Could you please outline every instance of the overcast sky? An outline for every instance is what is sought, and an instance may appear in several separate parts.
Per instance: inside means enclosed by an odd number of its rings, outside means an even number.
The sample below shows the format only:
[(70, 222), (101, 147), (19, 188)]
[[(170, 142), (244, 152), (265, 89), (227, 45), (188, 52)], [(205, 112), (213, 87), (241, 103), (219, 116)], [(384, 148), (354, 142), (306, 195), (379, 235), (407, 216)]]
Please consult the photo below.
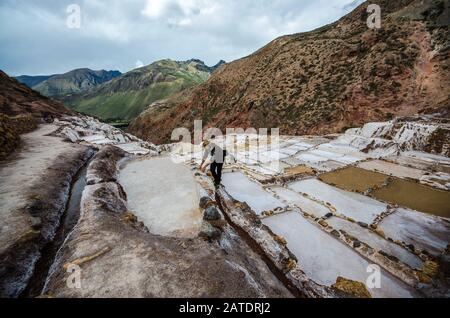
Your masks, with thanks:
[[(179, 60), (198, 58), (212, 65), (223, 59), (229, 62), (250, 54), (278, 36), (311, 30), (337, 20), (364, 1), (362, 0), (99, 0), (0, 0), (0, 68), (12, 76), (25, 74), (30, 75), (63, 73), (76, 68), (87, 67), (93, 69), (119, 70), (124, 72), (160, 59), (168, 58)], [(68, 28), (67, 23), (69, 15), (67, 7), (72, 4), (77, 4), (81, 9), (81, 28)]]

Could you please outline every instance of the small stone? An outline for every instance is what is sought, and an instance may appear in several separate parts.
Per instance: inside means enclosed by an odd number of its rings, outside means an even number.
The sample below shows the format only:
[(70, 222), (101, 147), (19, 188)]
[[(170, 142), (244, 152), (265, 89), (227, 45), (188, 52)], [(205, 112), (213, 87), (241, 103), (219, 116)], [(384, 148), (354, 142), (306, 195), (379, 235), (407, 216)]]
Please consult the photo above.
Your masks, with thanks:
[(42, 219), (39, 217), (31, 217), (30, 219), (31, 223), (31, 227), (36, 230), (38, 230), (42, 228)]
[(36, 200), (30, 204), (26, 209), (27, 209), (28, 213), (34, 216), (41, 214), (46, 208), (45, 209), (45, 204), (43, 201), (39, 200)]
[(205, 196), (200, 199), (199, 205), (201, 209), (206, 209), (208, 206), (212, 201), (210, 197)]
[(370, 226), (366, 223), (362, 222), (358, 222), (357, 224), (364, 228), (368, 228)]
[(138, 220), (136, 216), (132, 213), (131, 212), (127, 212), (127, 214), (126, 212), (123, 218), (124, 222), (133, 224), (137, 222)]
[(333, 213), (329, 213), (325, 215), (324, 218), (324, 219), (328, 219), (332, 217), (333, 217)]
[(357, 240), (353, 242), (353, 246), (354, 248), (358, 248), (361, 247), (362, 243), (359, 241)]
[(287, 263), (286, 268), (288, 272), (292, 271), (297, 266), (297, 262), (295, 260), (291, 259), (289, 259), (289, 261)]
[(385, 234), (382, 230), (377, 228), (378, 229), (374, 229), (374, 232), (383, 238), (387, 239), (386, 238), (386, 235)]
[(214, 221), (219, 220), (221, 219), (221, 215), (217, 208), (213, 206), (210, 206), (205, 210), (204, 215), (204, 220), (209, 221)]
[(286, 239), (280, 236), (275, 236), (274, 238), (276, 242), (280, 243), (282, 245), (286, 246), (287, 244), (287, 243)]
[(394, 262), (399, 262), (399, 259), (398, 258), (387, 253), (383, 251), (379, 251), (380, 254), (384, 256), (390, 260)]
[(419, 280), (420, 283), (425, 284), (427, 285), (432, 283), (432, 279), (427, 275), (422, 272), (417, 272), (417, 276)]
[(211, 240), (215, 240), (220, 238), (221, 234), (220, 230), (219, 230), (211, 225), (211, 224), (207, 222), (203, 222), (200, 232), (199, 236), (203, 238)]
[(340, 234), (337, 230), (333, 230), (331, 233), (331, 235), (332, 235), (337, 238), (340, 238), (341, 235)]

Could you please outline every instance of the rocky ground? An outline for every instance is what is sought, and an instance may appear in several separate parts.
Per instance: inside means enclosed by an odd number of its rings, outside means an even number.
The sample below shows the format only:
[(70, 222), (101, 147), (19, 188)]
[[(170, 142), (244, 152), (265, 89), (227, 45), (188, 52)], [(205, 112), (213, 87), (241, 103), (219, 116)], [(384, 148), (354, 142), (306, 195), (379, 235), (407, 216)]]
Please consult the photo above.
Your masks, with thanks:
[(0, 226), (0, 296), (17, 297), (24, 289), (33, 272), (33, 268), (40, 256), (40, 251), (45, 244), (52, 240), (55, 231), (59, 223), (59, 219), (64, 210), (73, 177), (92, 154), (93, 150), (86, 146), (64, 142), (62, 138), (48, 136), (58, 128), (54, 125), (42, 125), (37, 130), (21, 136), (22, 144), (20, 151), (14, 154), (0, 164), (0, 209), (1, 213)]

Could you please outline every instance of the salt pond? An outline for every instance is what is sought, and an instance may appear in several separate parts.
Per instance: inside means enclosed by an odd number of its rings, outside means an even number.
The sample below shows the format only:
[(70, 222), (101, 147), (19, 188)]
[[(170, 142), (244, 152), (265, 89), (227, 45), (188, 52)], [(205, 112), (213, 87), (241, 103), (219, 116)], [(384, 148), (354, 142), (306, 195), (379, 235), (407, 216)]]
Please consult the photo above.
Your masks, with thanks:
[(411, 244), (420, 249), (424, 249), (436, 256), (442, 253), (450, 242), (450, 223), (447, 221), (440, 218), (422, 213), (401, 208), (399, 208), (392, 214), (387, 217), (380, 223), (379, 228), (385, 233), (387, 237), (403, 242), (407, 244)]
[(128, 163), (120, 172), (119, 181), (127, 194), (129, 208), (150, 230), (154, 234), (177, 237), (195, 237), (199, 232), (202, 222), (202, 214), (198, 207), (199, 199), (197, 184), (192, 173), (189, 168), (183, 164), (176, 164), (169, 158), (135, 160)]
[[(277, 234), (285, 238), (288, 243), (288, 247), (295, 255), (298, 259), (301, 267), (309, 277), (318, 283), (329, 286), (333, 285), (339, 276), (349, 279), (361, 282), (366, 282), (370, 274), (366, 271), (370, 267), (370, 263), (354, 251), (342, 243), (331, 238), (330, 235), (324, 232), (306, 220), (298, 212), (290, 212), (277, 215), (264, 219), (263, 223), (269, 227)], [(369, 290), (373, 297), (414, 297), (414, 291), (405, 284), (384, 271), (382, 271), (381, 280), (381, 288)]]
[(263, 212), (273, 210), (280, 207), (284, 207), (285, 205), (263, 189), (263, 187), (256, 183), (248, 179), (246, 175), (241, 172), (234, 172), (230, 173), (224, 173), (222, 183), (229, 194), (235, 199), (242, 202), (246, 202), (256, 214), (262, 214)]
[(387, 211), (387, 205), (362, 195), (345, 191), (326, 184), (316, 179), (309, 179), (296, 182), (289, 185), (289, 188), (297, 192), (306, 194), (310, 197), (325, 203), (328, 203), (335, 208), (337, 213), (344, 215), (355, 220), (371, 224), (380, 213)]

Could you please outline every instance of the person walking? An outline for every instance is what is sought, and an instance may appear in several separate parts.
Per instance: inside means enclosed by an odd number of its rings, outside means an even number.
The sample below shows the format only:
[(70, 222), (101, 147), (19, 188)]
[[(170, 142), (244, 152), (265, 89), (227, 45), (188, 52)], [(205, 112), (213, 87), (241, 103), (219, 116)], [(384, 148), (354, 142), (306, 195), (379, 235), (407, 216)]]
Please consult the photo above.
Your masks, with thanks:
[[(227, 151), (215, 143), (214, 142), (204, 141), (203, 146), (204, 150), (202, 162), (200, 166), (200, 170), (205, 173), (206, 168), (206, 164), (205, 164), (209, 157), (211, 158), (210, 170), (212, 175), (214, 179), (214, 184), (217, 189), (221, 185), (222, 173), (224, 163), (227, 156)], [(213, 140), (216, 138), (212, 137), (211, 139)]]

